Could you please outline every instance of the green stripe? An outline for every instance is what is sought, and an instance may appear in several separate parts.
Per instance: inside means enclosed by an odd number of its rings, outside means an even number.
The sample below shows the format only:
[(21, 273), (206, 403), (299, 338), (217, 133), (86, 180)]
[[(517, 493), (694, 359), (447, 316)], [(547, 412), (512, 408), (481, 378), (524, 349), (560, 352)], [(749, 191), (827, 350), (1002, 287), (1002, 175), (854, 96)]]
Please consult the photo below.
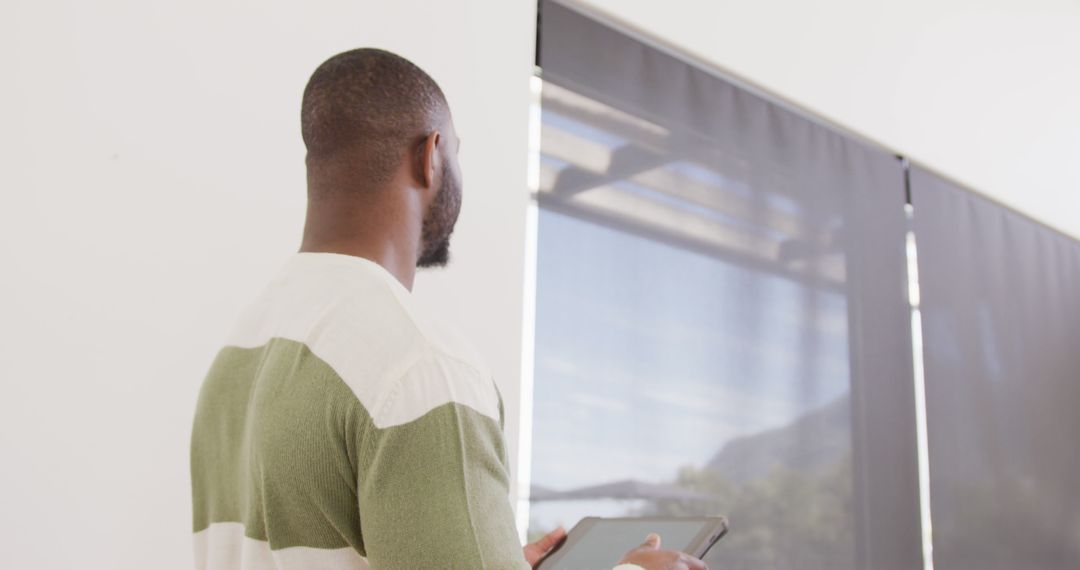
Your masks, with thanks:
[(411, 423), (380, 430), (367, 440), (360, 489), (360, 501), (365, 540), (379, 548), (369, 548), (368, 556), (373, 568), (483, 568), (504, 569), (525, 567), (508, 498), (509, 487), (505, 451), (498, 422), (466, 406), (449, 404), (438, 407)]
[(508, 499), (507, 460), (499, 422), (456, 402), (443, 405), (406, 424), (378, 430), (348, 385), (326, 364), (301, 343), (276, 338), (260, 348), (225, 348), (218, 354), (201, 390), (193, 429), (191, 455), (195, 533), (216, 522), (241, 522), (249, 538), (267, 541), (272, 549), (291, 547), (339, 548), (350, 546), (369, 558), (374, 568), (525, 568)]
[(227, 347), (219, 353), (203, 385), (194, 422), (191, 455), (195, 532), (215, 522), (243, 522), (248, 537), (269, 542), (274, 549), (295, 546), (330, 548), (352, 546), (363, 553), (356, 493), (357, 434), (372, 424), (369, 416), (346, 384), (302, 343), (276, 338), (264, 346), (254, 349)]

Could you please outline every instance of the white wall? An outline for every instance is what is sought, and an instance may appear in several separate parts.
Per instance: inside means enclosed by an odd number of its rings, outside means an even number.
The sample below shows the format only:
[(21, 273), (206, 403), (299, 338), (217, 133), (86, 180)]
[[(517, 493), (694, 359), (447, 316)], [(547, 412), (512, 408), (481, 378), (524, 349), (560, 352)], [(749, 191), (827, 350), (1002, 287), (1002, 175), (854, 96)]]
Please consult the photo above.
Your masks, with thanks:
[[(232, 0), (170, 2), (6, 0), (0, 8), (0, 353), (0, 568), (190, 569), (188, 439), (196, 395), (202, 377), (236, 314), (298, 245), (304, 210), (303, 146), (299, 136), (299, 99), (308, 76), (323, 59), (344, 49), (371, 44), (399, 52), (429, 71), (447, 92), (462, 139), (466, 202), (454, 241), (455, 263), (446, 272), (418, 277), (416, 294), (458, 323), (490, 359), (511, 412), (518, 400), (528, 81), (532, 71), (535, 11), (531, 0), (241, 2)], [(516, 426), (511, 422), (509, 442), (516, 443)]]
[(1080, 238), (1080, 46), (1080, 3), (1075, 0), (911, 0), (903, 3), (859, 0), (666, 0), (577, 0), (584, 4), (719, 66), (902, 153), (1027, 214)]

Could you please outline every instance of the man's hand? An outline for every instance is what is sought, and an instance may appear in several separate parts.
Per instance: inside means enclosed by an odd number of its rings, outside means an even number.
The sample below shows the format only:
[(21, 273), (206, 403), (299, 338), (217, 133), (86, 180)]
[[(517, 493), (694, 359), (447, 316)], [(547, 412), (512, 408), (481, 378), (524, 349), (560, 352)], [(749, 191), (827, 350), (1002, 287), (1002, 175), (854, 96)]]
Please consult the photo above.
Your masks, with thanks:
[(549, 552), (564, 541), (567, 535), (565, 529), (559, 527), (554, 530), (535, 542), (527, 545), (523, 549), (525, 558), (531, 567), (535, 567), (540, 560)]
[(642, 545), (630, 551), (620, 560), (619, 564), (635, 564), (647, 570), (707, 570), (705, 564), (700, 560), (684, 553), (670, 550), (660, 550), (660, 536), (652, 532)]

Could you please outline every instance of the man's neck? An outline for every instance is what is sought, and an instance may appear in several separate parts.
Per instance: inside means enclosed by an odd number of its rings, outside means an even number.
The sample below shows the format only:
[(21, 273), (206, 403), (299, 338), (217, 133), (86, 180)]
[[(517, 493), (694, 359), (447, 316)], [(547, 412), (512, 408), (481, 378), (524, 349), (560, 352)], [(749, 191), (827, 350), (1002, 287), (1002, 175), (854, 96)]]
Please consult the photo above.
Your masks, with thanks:
[(408, 290), (412, 290), (421, 241), (423, 210), (419, 193), (406, 185), (407, 176), (400, 173), (391, 184), (379, 189), (363, 187), (362, 183), (354, 180), (347, 164), (343, 166), (331, 164), (321, 166), (316, 177), (309, 169), (308, 178), (309, 196), (301, 252), (315, 252), (334, 253), (365, 258), (378, 264), (388, 271)]
[(409, 206), (400, 204), (358, 204), (342, 201), (313, 203), (309, 201), (302, 243), (300, 247), (300, 252), (314, 252), (335, 253), (365, 258), (378, 264), (388, 271), (407, 289), (411, 291), (414, 281), (421, 230), (418, 223), (410, 222), (415, 216), (406, 215)]

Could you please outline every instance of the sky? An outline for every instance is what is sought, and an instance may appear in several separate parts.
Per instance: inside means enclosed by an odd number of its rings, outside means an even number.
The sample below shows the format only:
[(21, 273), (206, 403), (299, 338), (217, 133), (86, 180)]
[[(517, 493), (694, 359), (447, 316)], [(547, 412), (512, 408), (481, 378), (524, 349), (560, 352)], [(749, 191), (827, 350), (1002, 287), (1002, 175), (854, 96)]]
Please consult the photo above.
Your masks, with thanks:
[[(671, 481), (681, 466), (702, 466), (728, 441), (736, 437), (786, 425), (799, 416), (845, 395), (849, 390), (846, 305), (840, 294), (808, 290), (798, 283), (547, 210), (541, 210), (539, 232), (532, 483), (560, 490), (630, 478), (653, 482)], [(809, 323), (805, 308), (816, 303), (817, 319)]]

